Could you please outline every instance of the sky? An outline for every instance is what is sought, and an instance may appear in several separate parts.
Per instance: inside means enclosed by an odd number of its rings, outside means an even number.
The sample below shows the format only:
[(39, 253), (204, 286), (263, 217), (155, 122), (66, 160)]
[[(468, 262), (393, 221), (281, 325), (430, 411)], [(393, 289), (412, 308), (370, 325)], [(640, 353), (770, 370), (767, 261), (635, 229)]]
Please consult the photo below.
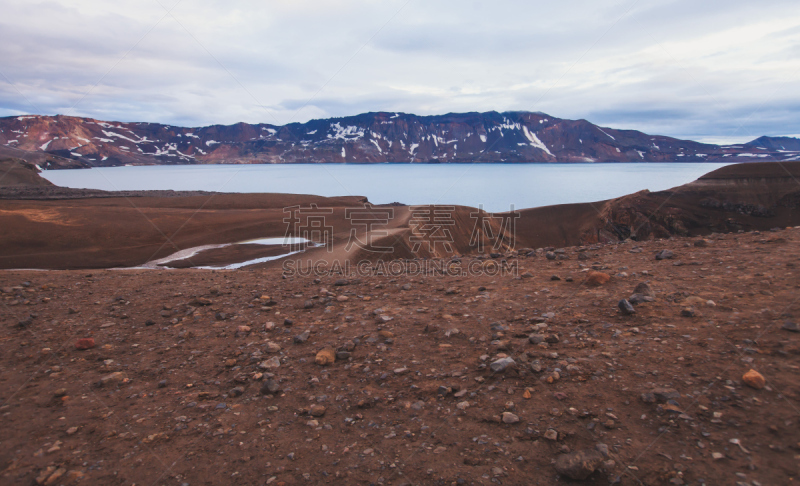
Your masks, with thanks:
[(425, 115), (475, 111), (541, 111), (558, 118), (585, 119), (597, 124), (707, 142), (728, 143), (748, 141), (763, 135), (800, 135), (800, 9), (795, 1), (689, 0), (575, 0), (555, 1), (345, 0), (134, 0), (0, 0), (0, 116), (31, 114), (86, 116), (105, 120), (156, 122), (187, 127), (240, 122), (282, 124), (375, 111), (403, 112)]

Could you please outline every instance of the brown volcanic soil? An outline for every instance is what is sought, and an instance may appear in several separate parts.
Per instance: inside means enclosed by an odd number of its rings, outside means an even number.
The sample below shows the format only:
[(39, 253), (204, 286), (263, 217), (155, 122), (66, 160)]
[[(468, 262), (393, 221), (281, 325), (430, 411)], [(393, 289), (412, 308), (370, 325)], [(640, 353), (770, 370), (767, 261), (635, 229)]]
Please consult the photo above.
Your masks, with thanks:
[(34, 165), (19, 159), (9, 158), (0, 160), (0, 187), (27, 186), (52, 186), (52, 183), (39, 176), (37, 170)]
[[(552, 464), (561, 453), (607, 447), (608, 455), (584, 484), (792, 484), (800, 471), (800, 334), (782, 329), (785, 321), (798, 322), (800, 229), (773, 232), (713, 236), (701, 243), (682, 238), (562, 249), (560, 259), (506, 254), (507, 263), (518, 263), (520, 277), (493, 275), (368, 276), (338, 287), (339, 275), (283, 278), (280, 269), (232, 271), (114, 271), (0, 272), (0, 483), (29, 484), (63, 473), (50, 484), (443, 484), (568, 484)], [(637, 305), (635, 316), (621, 316), (616, 304), (642, 282), (649, 282), (656, 301)], [(326, 346), (339, 347), (350, 341), (356, 345), (350, 355), (326, 367), (314, 364), (315, 353)], [(607, 284), (591, 288), (582, 283), (591, 268), (613, 275)], [(505, 354), (514, 358), (517, 368), (494, 374), (487, 365)], [(745, 386), (741, 376), (752, 368), (766, 377), (765, 389)], [(76, 340), (93, 337), (95, 349), (77, 351)], [(261, 386), (271, 377), (280, 389), (263, 395)], [(654, 260), (655, 251), (674, 250), (674, 259)], [(520, 418), (518, 423), (503, 423), (500, 415), (508, 411)], [(258, 365), (275, 357), (280, 366), (264, 370)], [(292, 337), (309, 330), (308, 341), (297, 345)], [(485, 269), (485, 260), (462, 260), (462, 269), (475, 262)], [(530, 344), (531, 334), (548, 338), (542, 344)], [(694, 317), (681, 317), (684, 307), (694, 307)]]
[(362, 197), (325, 198), (314, 196), (263, 194), (211, 194), (202, 196), (178, 197), (139, 197), (74, 199), (58, 201), (0, 200), (0, 220), (5, 230), (0, 235), (0, 268), (104, 268), (140, 265), (151, 260), (165, 257), (179, 250), (203, 245), (229, 243), (265, 237), (283, 237), (286, 231), (284, 207), (311, 203), (336, 208), (331, 221), (340, 227), (344, 224), (344, 207), (361, 206)]

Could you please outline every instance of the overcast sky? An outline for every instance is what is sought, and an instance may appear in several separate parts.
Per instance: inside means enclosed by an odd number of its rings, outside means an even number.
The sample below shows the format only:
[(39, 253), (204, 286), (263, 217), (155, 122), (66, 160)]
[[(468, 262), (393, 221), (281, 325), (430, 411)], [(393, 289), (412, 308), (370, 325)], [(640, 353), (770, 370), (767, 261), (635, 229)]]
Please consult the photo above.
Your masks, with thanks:
[(623, 0), (508, 1), (436, 0), (264, 0), (256, 1), (174, 0), (0, 0), (0, 116), (27, 114), (64, 114), (122, 121), (146, 121), (192, 126), (244, 121), (277, 124), (373, 111), (398, 111), (420, 114), (498, 110), (542, 111), (559, 118), (584, 118), (597, 124), (705, 141), (747, 141), (762, 135), (800, 135), (800, 10), (796, 0)]

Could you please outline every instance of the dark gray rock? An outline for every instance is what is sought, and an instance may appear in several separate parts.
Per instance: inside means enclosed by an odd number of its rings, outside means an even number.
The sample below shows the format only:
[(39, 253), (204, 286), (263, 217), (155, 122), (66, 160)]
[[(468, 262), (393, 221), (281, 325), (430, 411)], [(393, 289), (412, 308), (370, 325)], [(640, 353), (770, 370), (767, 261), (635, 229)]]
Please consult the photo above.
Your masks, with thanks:
[(270, 378), (264, 381), (261, 388), (261, 393), (265, 395), (270, 394), (275, 394), (280, 390), (280, 386), (276, 380)]
[(636, 313), (635, 309), (631, 303), (627, 300), (623, 299), (619, 301), (618, 306), (620, 310), (623, 315), (632, 315)]
[(782, 329), (787, 331), (794, 332), (800, 332), (800, 326), (795, 322), (786, 320), (783, 325)]
[(490, 364), (490, 369), (494, 372), (503, 372), (508, 368), (512, 368), (516, 366), (515, 361), (509, 357), (505, 357), (507, 358), (502, 358), (495, 361)]
[(671, 250), (662, 250), (656, 254), (656, 260), (672, 259), (675, 255), (674, 254)]

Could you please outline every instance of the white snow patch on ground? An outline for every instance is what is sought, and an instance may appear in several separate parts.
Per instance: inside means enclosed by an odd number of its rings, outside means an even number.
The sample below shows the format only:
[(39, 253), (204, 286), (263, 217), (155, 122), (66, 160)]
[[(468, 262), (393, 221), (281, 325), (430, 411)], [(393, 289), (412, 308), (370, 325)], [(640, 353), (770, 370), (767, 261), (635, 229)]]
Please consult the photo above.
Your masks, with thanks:
[(95, 139), (105, 143), (113, 143), (114, 141), (115, 140), (103, 138), (97, 137), (92, 137), (95, 138)]
[(523, 131), (526, 137), (530, 141), (530, 145), (531, 145), (544, 151), (549, 155), (553, 156), (553, 155), (543, 142), (537, 137), (535, 133), (529, 131), (527, 127), (523, 125)]
[(400, 116), (397, 112), (396, 114), (391, 117), (392, 119), (397, 118)]
[(616, 152), (618, 153), (622, 153), (621, 152), (619, 148), (616, 148)]
[(341, 154), (342, 158), (346, 158), (346, 151), (345, 147), (342, 147), (342, 149)]
[(644, 152), (640, 151), (637, 151), (637, 152), (642, 160), (643, 158), (644, 160)]
[(600, 131), (607, 136), (613, 140), (615, 140), (615, 138), (598, 127), (597, 127), (599, 131)]
[(521, 128), (521, 124), (519, 123), (514, 123), (509, 120), (505, 118), (504, 119), (504, 123), (499, 126), (499, 129), (509, 129), (520, 130)]
[(209, 140), (205, 142), (208, 147), (209, 145), (209, 147), (215, 144), (219, 144), (220, 142), (213, 140)]
[(117, 137), (135, 143), (137, 143), (137, 141), (130, 138), (124, 136), (115, 132), (105, 131), (107, 130), (102, 130), (103, 134), (107, 136), (108, 137)]
[(480, 138), (483, 143), (486, 143), (487, 139), (486, 135), (482, 134), (481, 133)]
[[(198, 139), (202, 138), (198, 136), (193, 134), (194, 133), (186, 133), (185, 136), (194, 138)], [(142, 140), (146, 140), (146, 136), (145, 138)]]
[(318, 130), (315, 130), (307, 132), (308, 135), (312, 135), (317, 133)]
[(358, 127), (354, 126), (349, 126), (344, 128), (337, 122), (332, 124), (331, 125), (331, 129), (335, 132), (332, 134), (328, 134), (326, 138), (333, 139), (340, 139), (344, 140), (364, 137), (364, 131)]
[(71, 155), (78, 157), (82, 157), (82, 155), (78, 153), (74, 152), (70, 152)]
[(35, 116), (20, 116), (16, 118), (18, 119), (17, 120), (21, 121), (23, 120), (30, 119), (34, 119), (37, 117)]
[(413, 155), (415, 151), (419, 146), (419, 144), (414, 143), (412, 144), (411, 145), (409, 151), (411, 155)]
[(380, 153), (382, 154), (383, 152), (379, 144), (376, 140), (370, 140), (377, 148)]
[(108, 159), (108, 158), (109, 157), (105, 156), (100, 160), (103, 161), (104, 161)]
[(53, 141), (51, 140), (40, 146), (40, 150), (44, 151), (48, 149), (49, 144)]

